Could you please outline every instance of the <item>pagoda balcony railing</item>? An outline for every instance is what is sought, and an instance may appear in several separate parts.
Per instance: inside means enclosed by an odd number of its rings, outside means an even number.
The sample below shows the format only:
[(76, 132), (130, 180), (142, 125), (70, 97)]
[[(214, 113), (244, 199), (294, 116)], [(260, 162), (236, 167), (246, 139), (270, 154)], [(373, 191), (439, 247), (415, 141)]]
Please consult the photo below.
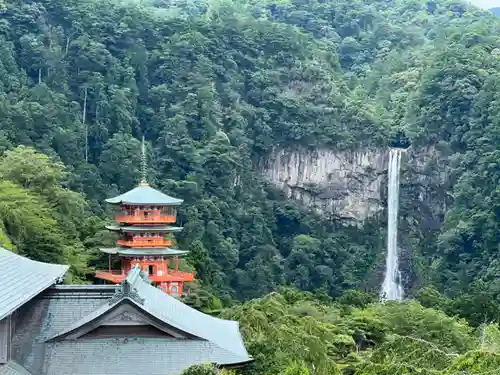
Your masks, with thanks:
[(121, 282), (125, 277), (125, 274), (120, 270), (97, 270), (95, 274), (96, 278), (107, 280), (117, 284)]
[(194, 279), (194, 275), (193, 273), (189, 273), (178, 271), (170, 270), (169, 269), (168, 274), (174, 277), (184, 278), (182, 279), (185, 281), (193, 281)]
[(176, 223), (176, 216), (168, 215), (149, 216), (137, 215), (128, 215), (126, 216), (116, 216), (115, 219), (117, 222), (124, 223), (134, 224), (161, 223)]
[(134, 247), (139, 248), (144, 247), (144, 248), (160, 246), (164, 247), (168, 247), (172, 246), (172, 241), (161, 238), (143, 238), (137, 239), (130, 240), (116, 240), (117, 245), (129, 247)]
[(117, 275), (120, 276), (125, 274), (120, 270), (102, 270), (97, 272), (105, 272), (113, 275)]
[[(194, 280), (194, 275), (195, 274), (172, 270), (168, 270), (168, 272), (160, 276), (156, 274), (148, 275), (148, 278), (153, 282), (188, 282)], [(119, 270), (96, 270), (96, 278), (107, 280), (117, 284), (121, 282), (127, 275)]]
[(168, 281), (179, 282), (179, 281), (186, 282), (193, 281), (194, 279), (194, 274), (192, 273), (188, 273), (179, 271), (171, 270), (169, 269), (167, 273), (160, 276), (155, 274), (151, 275), (148, 275), (148, 277), (151, 281), (156, 282), (164, 282)]

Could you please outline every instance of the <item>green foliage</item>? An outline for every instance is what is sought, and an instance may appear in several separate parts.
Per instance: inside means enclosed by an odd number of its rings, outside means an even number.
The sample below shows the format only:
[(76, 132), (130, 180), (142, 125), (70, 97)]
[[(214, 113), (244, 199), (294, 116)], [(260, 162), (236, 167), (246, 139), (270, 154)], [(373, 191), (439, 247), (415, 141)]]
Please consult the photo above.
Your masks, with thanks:
[(444, 371), (442, 375), (453, 375), (459, 373), (464, 373), (468, 375), (488, 375), (497, 373), (500, 366), (500, 356), (498, 353), (494, 353), (479, 351), (472, 351), (458, 358), (449, 369)]
[(194, 365), (188, 368), (182, 372), (182, 375), (215, 375), (219, 374), (215, 366), (211, 364), (204, 364), (200, 365)]
[[(250, 372), (257, 374), (262, 373), (279, 373), (285, 367), (292, 366), (289, 371), (304, 371), (293, 361), (301, 361), (308, 366), (315, 365), (315, 373), (326, 374), (337, 373), (334, 360), (337, 356), (341, 358), (344, 354), (354, 347), (354, 341), (349, 337), (342, 336), (333, 325), (326, 321), (327, 314), (337, 314), (337, 310), (323, 311), (312, 303), (305, 300), (300, 300), (289, 305), (281, 294), (272, 294), (260, 299), (254, 300), (243, 305), (233, 307), (223, 312), (223, 317), (238, 320), (248, 348), (256, 360)], [(323, 321), (314, 316), (319, 314)]]
[(77, 193), (62, 187), (65, 172), (62, 164), (51, 162), (46, 155), (36, 153), (33, 149), (20, 147), (14, 150), (6, 152), (0, 160), (0, 216), (3, 240), (2, 245), (10, 249), (14, 246), (17, 251), (36, 260), (48, 262), (69, 264), (73, 266), (68, 276), (72, 281), (85, 280), (87, 276), (87, 257), (84, 252), (84, 247), (80, 239), (81, 227), (84, 223), (85, 211), (85, 202), (83, 197)]
[(480, 327), (480, 338), (481, 346), (482, 350), (487, 351), (494, 353), (500, 353), (500, 330), (498, 324), (488, 324)]
[(404, 363), (406, 366), (410, 366), (416, 368), (423, 368), (439, 370), (446, 368), (450, 365), (455, 356), (443, 351), (435, 344), (423, 340), (405, 336), (397, 336), (382, 344), (375, 350), (370, 358), (372, 362), (382, 364)]
[(160, 2), (80, 1), (41, 0), (29, 3), (7, 0), (0, 25), (0, 151), (8, 150), (4, 164), (18, 167), (4, 171), (6, 178), (41, 195), (52, 208), (65, 233), (87, 243), (92, 267), (104, 264), (95, 247), (110, 241), (90, 218), (94, 214), (106, 219), (103, 200), (135, 186), (139, 179), (140, 155), (139, 139), (144, 135), (147, 142), (150, 184), (185, 200), (179, 216), (186, 229), (176, 237), (178, 245), (191, 251), (189, 260), (203, 286), (225, 301), (263, 296), (285, 283), (310, 291), (320, 288), (328, 295), (338, 295), (346, 288), (359, 288), (379, 250), (368, 239), (379, 234), (372, 232), (361, 238), (342, 226), (286, 200), (264, 182), (255, 166), (259, 160), (276, 147), (329, 145), (341, 149), (354, 149), (361, 138), (366, 146), (382, 144), (386, 129), (362, 94), (350, 92), (331, 45), (289, 22), (272, 19), (271, 3), (254, 4), (257, 8), (238, 2), (187, 3), (173, 7)]
[(310, 371), (304, 364), (296, 362), (294, 362), (289, 366), (285, 368), (281, 373), (280, 371), (280, 375), (310, 375)]
[[(481, 340), (477, 339), (474, 331), (462, 320), (450, 317), (438, 310), (426, 308), (415, 302), (383, 304), (377, 303), (346, 312), (334, 303), (320, 303), (310, 295), (286, 289), (281, 293), (276, 293), (224, 310), (221, 317), (238, 320), (247, 346), (256, 361), (243, 372), (251, 374), (280, 374), (337, 373), (361, 375), (388, 375), (397, 374), (452, 375), (452, 369), (474, 371), (478, 369), (489, 369), (497, 363), (499, 330), (497, 325), (488, 325), (482, 329)], [(479, 362), (484, 358), (486, 363)]]
[(416, 368), (410, 365), (403, 363), (392, 363), (390, 364), (369, 364), (365, 366), (361, 369), (356, 372), (355, 375), (438, 375), (439, 373), (433, 370), (423, 369)]
[(236, 375), (233, 371), (225, 369), (219, 369), (212, 364), (210, 363), (206, 363), (208, 364), (194, 365), (188, 368), (182, 372), (182, 375)]
[[(364, 314), (369, 313), (375, 315), (385, 324), (389, 331), (402, 336), (409, 336), (422, 339), (431, 342), (439, 341), (441, 350), (460, 353), (475, 347), (477, 343), (472, 336), (472, 331), (466, 321), (453, 319), (438, 310), (426, 308), (415, 302), (407, 302), (402, 304), (396, 303), (379, 304), (368, 306), (363, 312)], [(352, 313), (356, 316), (357, 312)]]
[(5, 225), (2, 221), (1, 225), (0, 234), (0, 247), (7, 249), (11, 251), (15, 251), (15, 248), (6, 232), (5, 227), (4, 228)]
[[(188, 289), (184, 301), (199, 309), (239, 320), (255, 362), (247, 371), (256, 374), (344, 374), (349, 375), (487, 373), (497, 366), (497, 326), (484, 323), (500, 320), (500, 295), (498, 251), (500, 194), (499, 49), (500, 21), (492, 15), (456, 1), (385, 0), (333, 1), (264, 0), (190, 1), (0, 0), (0, 183), (0, 244), (38, 260), (71, 264), (71, 281), (90, 280), (90, 268), (103, 265), (96, 248), (112, 241), (102, 228), (109, 216), (102, 200), (131, 188), (139, 181), (140, 137), (146, 137), (149, 159), (148, 181), (156, 187), (185, 200), (178, 217), (185, 228), (175, 239), (179, 247), (191, 250), (183, 269), (194, 269), (198, 281)], [(422, 303), (376, 304), (383, 254), (384, 215), (376, 215), (363, 223), (347, 223), (335, 212), (325, 216), (289, 200), (263, 180), (259, 168), (271, 152), (287, 149), (379, 150), (402, 139), (431, 161), (416, 160), (404, 170), (401, 192), (401, 237), (406, 289)], [(412, 176), (414, 164), (425, 165), (423, 176)], [(257, 299), (225, 310), (223, 306), (251, 298)], [(479, 339), (470, 326), (482, 328)], [(191, 371), (214, 371), (206, 366)]]

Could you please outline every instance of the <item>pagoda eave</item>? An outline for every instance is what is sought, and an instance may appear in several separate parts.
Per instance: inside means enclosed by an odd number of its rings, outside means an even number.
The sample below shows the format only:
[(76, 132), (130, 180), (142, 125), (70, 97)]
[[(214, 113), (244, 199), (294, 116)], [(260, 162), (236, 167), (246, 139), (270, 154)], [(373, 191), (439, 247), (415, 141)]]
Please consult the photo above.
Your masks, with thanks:
[(144, 201), (145, 202), (140, 202), (128, 201), (130, 202), (124, 201), (114, 201), (110, 199), (109, 200), (105, 200), (106, 203), (114, 205), (138, 206), (142, 206), (146, 205), (153, 206), (180, 206), (183, 202), (181, 199), (179, 202), (169, 203), (163, 203)]
[(105, 202), (112, 204), (122, 205), (139, 206), (147, 205), (162, 206), (177, 206), (182, 204), (183, 200), (169, 196), (151, 187), (147, 184), (140, 184), (139, 186), (127, 192), (116, 197), (106, 199)]
[(167, 248), (136, 248), (118, 247), (113, 248), (101, 248), (99, 249), (101, 252), (113, 255), (113, 254), (117, 254), (121, 256), (164, 256), (168, 257), (175, 256), (180, 256), (188, 254), (188, 251), (181, 250), (177, 249)]
[(171, 226), (165, 225), (156, 225), (158, 226), (150, 225), (124, 226), (112, 225), (107, 225), (106, 228), (111, 231), (132, 232), (162, 232), (169, 233), (178, 232), (182, 231), (182, 227)]

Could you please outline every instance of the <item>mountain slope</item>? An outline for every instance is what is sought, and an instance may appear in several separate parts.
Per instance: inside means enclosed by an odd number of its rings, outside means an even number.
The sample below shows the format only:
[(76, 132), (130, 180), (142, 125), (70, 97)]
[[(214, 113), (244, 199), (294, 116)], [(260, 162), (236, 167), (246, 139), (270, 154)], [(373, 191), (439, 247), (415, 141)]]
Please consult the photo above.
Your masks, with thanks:
[[(123, 2), (110, 1), (3, 0), (0, 29), (0, 147), (2, 151), (23, 143), (62, 161), (70, 172), (65, 186), (84, 194), (94, 214), (104, 220), (108, 214), (101, 201), (135, 186), (140, 165), (139, 138), (145, 134), (151, 158), (149, 180), (159, 188), (186, 201), (179, 215), (186, 228), (178, 238), (179, 246), (191, 250), (190, 260), (204, 286), (225, 299), (259, 297), (284, 284), (338, 296), (349, 288), (377, 292), (383, 270), (385, 221), (383, 212), (354, 227), (342, 221), (336, 211), (323, 215), (284, 198), (283, 193), (263, 181), (257, 164), (275, 150), (385, 150), (389, 139), (402, 132), (411, 140), (415, 160), (404, 165), (402, 189), (401, 220), (405, 286), (411, 296), (423, 286), (432, 286), (459, 302), (449, 305), (445, 297), (436, 301), (479, 324), (480, 313), (476, 298), (488, 296), (495, 302), (500, 293), (494, 281), (498, 232), (498, 173), (496, 169), (498, 38), (500, 23), (494, 15), (457, 1), (410, 1), (306, 2), (297, 1)], [(96, 217), (84, 225), (71, 224), (72, 233), (86, 246), (92, 267), (103, 264), (94, 247), (111, 239), (101, 232), (102, 225)], [(493, 306), (486, 315), (498, 314)]]

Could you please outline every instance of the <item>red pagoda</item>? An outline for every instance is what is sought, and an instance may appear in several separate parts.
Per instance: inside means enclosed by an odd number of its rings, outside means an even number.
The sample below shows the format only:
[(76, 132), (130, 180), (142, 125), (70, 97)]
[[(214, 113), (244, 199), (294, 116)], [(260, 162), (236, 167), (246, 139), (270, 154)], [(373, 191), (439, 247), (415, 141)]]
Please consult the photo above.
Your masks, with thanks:
[[(116, 241), (117, 247), (99, 249), (103, 252), (109, 254), (109, 269), (96, 271), (96, 277), (117, 284), (123, 281), (130, 270), (137, 265), (147, 274), (152, 283), (171, 296), (181, 296), (184, 282), (194, 281), (194, 274), (179, 271), (179, 257), (188, 253), (172, 247), (172, 233), (181, 231), (182, 227), (175, 226), (176, 220), (176, 207), (181, 204), (183, 200), (171, 197), (149, 186), (145, 177), (145, 164), (144, 141), (143, 143), (143, 170), (141, 182), (137, 187), (121, 195), (106, 200), (106, 202), (117, 206), (117, 212), (115, 216), (116, 224), (105, 227), (109, 230), (119, 233), (120, 238)], [(119, 256), (121, 263), (121, 270), (111, 270), (112, 255)]]

